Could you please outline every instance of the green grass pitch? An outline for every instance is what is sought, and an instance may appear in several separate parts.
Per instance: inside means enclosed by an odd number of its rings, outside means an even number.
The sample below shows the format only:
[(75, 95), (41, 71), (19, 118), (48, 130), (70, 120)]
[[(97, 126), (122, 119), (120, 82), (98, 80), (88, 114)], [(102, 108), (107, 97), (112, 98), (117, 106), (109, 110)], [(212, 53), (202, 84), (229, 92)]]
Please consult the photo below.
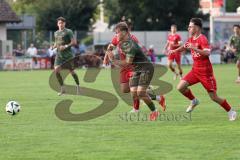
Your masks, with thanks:
[[(234, 122), (229, 122), (227, 114), (222, 108), (210, 100), (206, 92), (200, 84), (191, 87), (193, 92), (200, 101), (200, 106), (191, 114), (191, 120), (187, 118), (179, 120), (165, 120), (154, 122), (145, 121), (144, 119), (137, 120), (136, 117), (132, 119), (128, 119), (123, 118), (124, 113), (130, 111), (130, 106), (124, 103), (120, 100), (117, 108), (111, 112), (101, 117), (89, 121), (79, 122), (67, 122), (60, 120), (55, 116), (54, 109), (56, 104), (61, 100), (67, 98), (74, 100), (71, 111), (75, 113), (85, 112), (97, 106), (102, 101), (91, 98), (67, 95), (62, 97), (58, 97), (56, 92), (50, 89), (48, 82), (51, 71), (22, 71), (14, 72), (0, 72), (0, 160), (16, 159), (25, 160), (35, 159), (44, 160), (42, 159), (51, 160), (55, 159), (62, 160), (111, 160), (130, 160), (134, 159), (139, 160), (167, 159), (174, 160), (196, 160), (200, 159), (221, 160), (235, 160), (240, 159), (240, 120), (238, 119)], [(240, 85), (234, 82), (236, 77), (237, 71), (235, 65), (215, 65), (214, 68), (218, 86), (218, 94), (226, 98), (239, 112), (240, 96)], [(174, 89), (166, 95), (167, 99), (167, 108), (166, 115), (182, 115), (186, 116), (185, 110), (189, 102), (175, 89), (178, 81), (172, 81), (173, 74), (169, 70), (161, 79), (173, 83)], [(104, 91), (114, 92), (113, 87), (111, 83), (109, 70), (102, 70), (95, 83), (86, 83), (80, 78), (81, 85), (98, 89), (103, 88)], [(16, 100), (21, 104), (22, 110), (18, 115), (14, 116), (7, 115), (5, 111), (5, 104), (10, 100)], [(141, 104), (142, 115), (147, 115), (149, 111), (145, 105)], [(85, 70), (76, 71), (81, 78), (84, 74)], [(68, 77), (66, 81), (70, 84), (73, 83), (72, 77)], [(185, 73), (191, 69), (187, 66), (183, 68)]]

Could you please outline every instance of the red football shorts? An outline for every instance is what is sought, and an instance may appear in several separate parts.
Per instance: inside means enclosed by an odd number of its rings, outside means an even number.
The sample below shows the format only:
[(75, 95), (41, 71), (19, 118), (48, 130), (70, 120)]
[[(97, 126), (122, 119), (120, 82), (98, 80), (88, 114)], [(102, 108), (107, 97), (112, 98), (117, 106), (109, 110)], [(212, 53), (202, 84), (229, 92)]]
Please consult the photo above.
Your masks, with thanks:
[(175, 61), (176, 63), (180, 65), (181, 63), (181, 53), (174, 53), (168, 56), (168, 60)]
[(131, 69), (121, 69), (120, 74), (120, 83), (129, 83), (129, 79), (131, 78), (133, 73)]
[(192, 70), (188, 73), (188, 74), (184, 76), (182, 80), (184, 80), (188, 82), (190, 86), (200, 82), (203, 86), (208, 92), (216, 92), (217, 90), (217, 86), (215, 78), (213, 74), (205, 75), (201, 75), (197, 73)]

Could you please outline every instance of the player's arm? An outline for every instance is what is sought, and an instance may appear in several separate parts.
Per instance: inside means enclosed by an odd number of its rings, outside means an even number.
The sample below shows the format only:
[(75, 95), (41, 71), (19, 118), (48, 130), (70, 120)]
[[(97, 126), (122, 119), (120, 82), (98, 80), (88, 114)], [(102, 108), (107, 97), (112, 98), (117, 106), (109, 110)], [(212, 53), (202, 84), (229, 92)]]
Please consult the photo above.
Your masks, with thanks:
[(124, 42), (121, 47), (123, 53), (125, 53), (126, 57), (126, 59), (124, 60), (114, 60), (114, 64), (119, 66), (124, 67), (131, 65), (133, 63), (133, 59), (135, 55), (134, 49), (132, 47), (132, 43), (130, 42)]
[(188, 43), (185, 43), (184, 47), (190, 49), (191, 49), (202, 55), (207, 56), (211, 55), (210, 54), (210, 49), (209, 48), (199, 49), (194, 46), (190, 43), (186, 42)]
[(133, 57), (126, 57), (126, 59), (124, 60), (118, 60), (114, 59), (112, 60), (113, 64), (117, 66), (124, 67), (131, 65), (133, 61)]
[(169, 42), (168, 40), (164, 47), (163, 52), (164, 53), (166, 53), (167, 49), (169, 46)]
[(51, 47), (52, 50), (56, 48), (57, 48), (56, 37), (56, 33), (54, 33), (54, 43)]
[(148, 53), (148, 51), (144, 45), (138, 40), (136, 36), (132, 35), (131, 34), (131, 39), (138, 44), (142, 51), (147, 55)]
[(133, 58), (128, 56), (127, 56), (125, 60), (119, 60), (115, 59), (113, 53), (112, 52), (108, 52), (108, 56), (110, 61), (111, 62), (115, 65), (121, 67), (125, 67), (131, 65), (133, 61)]
[(107, 50), (104, 58), (105, 61), (108, 61), (117, 66), (121, 66), (119, 67), (123, 66), (124, 62), (120, 60), (115, 59), (114, 56), (113, 51), (111, 50)]
[(107, 51), (104, 56), (103, 63), (103, 65), (109, 65), (109, 59)]
[(56, 48), (57, 48), (57, 43), (55, 41), (54, 43), (51, 47), (52, 50)]
[(65, 45), (66, 48), (70, 47), (74, 45), (76, 45), (76, 39), (72, 37), (70, 43)]
[[(105, 54), (103, 62), (104, 65), (109, 65), (109, 63), (110, 61), (108, 60), (113, 59), (114, 55), (113, 54), (113, 50), (115, 47), (112, 43), (110, 44), (109, 44), (105, 53)], [(112, 58), (109, 58), (110, 57)]]
[(173, 47), (179, 47), (181, 45), (178, 43), (176, 44), (172, 44)]
[[(106, 51), (104, 57), (103, 61), (103, 65), (109, 65), (110, 61), (112, 61), (114, 56), (112, 51)], [(110, 57), (111, 57), (111, 58), (110, 59)]]
[(209, 56), (210, 54), (210, 49), (206, 48), (202, 50), (200, 49), (198, 49), (194, 47), (192, 49), (196, 51), (198, 53), (205, 56)]
[(69, 48), (75, 44), (76, 44), (76, 40), (73, 38), (72, 37), (70, 43), (63, 45), (60, 46), (60, 50), (64, 50), (68, 48)]
[(183, 44), (182, 46), (181, 46), (176, 49), (168, 51), (168, 54), (172, 54), (176, 52), (182, 52), (186, 50), (186, 46), (185, 48)]
[(233, 37), (231, 37), (229, 43), (229, 47), (230, 51), (233, 51), (231, 52), (236, 53), (236, 49), (233, 44), (234, 42), (233, 41)]

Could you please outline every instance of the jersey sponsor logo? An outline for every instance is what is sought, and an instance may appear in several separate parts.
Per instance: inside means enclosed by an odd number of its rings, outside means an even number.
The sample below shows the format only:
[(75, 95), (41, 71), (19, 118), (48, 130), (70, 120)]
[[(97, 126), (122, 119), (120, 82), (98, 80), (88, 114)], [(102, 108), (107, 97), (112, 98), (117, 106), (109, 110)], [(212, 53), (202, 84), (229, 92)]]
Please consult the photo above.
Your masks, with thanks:
[(201, 54), (195, 51), (192, 52), (194, 58), (195, 57), (196, 58), (201, 56)]
[[(201, 56), (201, 54), (193, 50), (192, 51), (193, 57), (195, 57), (196, 58)], [(199, 43), (192, 43), (193, 46), (199, 49), (200, 46)]]

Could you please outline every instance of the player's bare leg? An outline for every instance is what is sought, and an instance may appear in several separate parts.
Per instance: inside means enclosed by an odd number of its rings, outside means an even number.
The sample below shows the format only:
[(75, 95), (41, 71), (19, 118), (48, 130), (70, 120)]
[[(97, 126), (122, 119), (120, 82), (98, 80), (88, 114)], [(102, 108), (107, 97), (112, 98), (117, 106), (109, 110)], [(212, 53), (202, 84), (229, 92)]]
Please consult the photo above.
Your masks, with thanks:
[(238, 76), (236, 80), (236, 83), (240, 83), (240, 60), (238, 60), (236, 64), (238, 71)]
[(193, 95), (191, 91), (188, 87), (189, 87), (189, 83), (187, 81), (183, 80), (181, 80), (178, 85), (177, 88), (179, 91), (181, 93), (187, 98), (191, 101), (190, 104), (186, 110), (187, 113), (189, 113), (193, 111), (193, 110), (199, 103), (198, 99), (196, 99), (194, 95)]
[(157, 119), (159, 115), (159, 113), (156, 108), (150, 97), (148, 95), (146, 91), (148, 87), (148, 86), (146, 87), (142, 86), (138, 86), (137, 91), (137, 96), (144, 101), (147, 106), (148, 106), (151, 111), (150, 118), (151, 122), (152, 121), (158, 120)]
[(236, 111), (233, 110), (231, 106), (230, 106), (226, 100), (227, 99), (224, 99), (218, 96), (216, 92), (208, 92), (209, 95), (212, 100), (217, 103), (224, 108), (226, 112), (228, 112), (229, 119), (230, 121), (234, 121), (237, 117), (237, 115)]
[[(135, 113), (139, 112), (139, 108), (140, 102), (139, 103), (140, 100), (139, 99), (135, 97), (134, 99), (133, 97), (133, 107), (131, 111), (129, 112), (131, 113)], [(120, 85), (122, 93), (129, 93), (130, 91), (129, 83), (121, 83)]]
[(180, 62), (179, 65), (177, 62), (177, 67), (179, 71), (180, 78), (182, 78), (183, 74), (182, 76), (183, 72)]
[(60, 96), (64, 94), (65, 92), (65, 90), (63, 80), (61, 74), (60, 75), (61, 67), (59, 66), (55, 66), (54, 69), (54, 71), (56, 75), (56, 77), (60, 86), (60, 92), (57, 94)]
[(174, 78), (172, 79), (176, 80), (178, 75), (176, 71), (175, 70), (174, 66), (173, 65), (173, 61), (172, 60), (168, 60), (168, 67), (174, 74)]

